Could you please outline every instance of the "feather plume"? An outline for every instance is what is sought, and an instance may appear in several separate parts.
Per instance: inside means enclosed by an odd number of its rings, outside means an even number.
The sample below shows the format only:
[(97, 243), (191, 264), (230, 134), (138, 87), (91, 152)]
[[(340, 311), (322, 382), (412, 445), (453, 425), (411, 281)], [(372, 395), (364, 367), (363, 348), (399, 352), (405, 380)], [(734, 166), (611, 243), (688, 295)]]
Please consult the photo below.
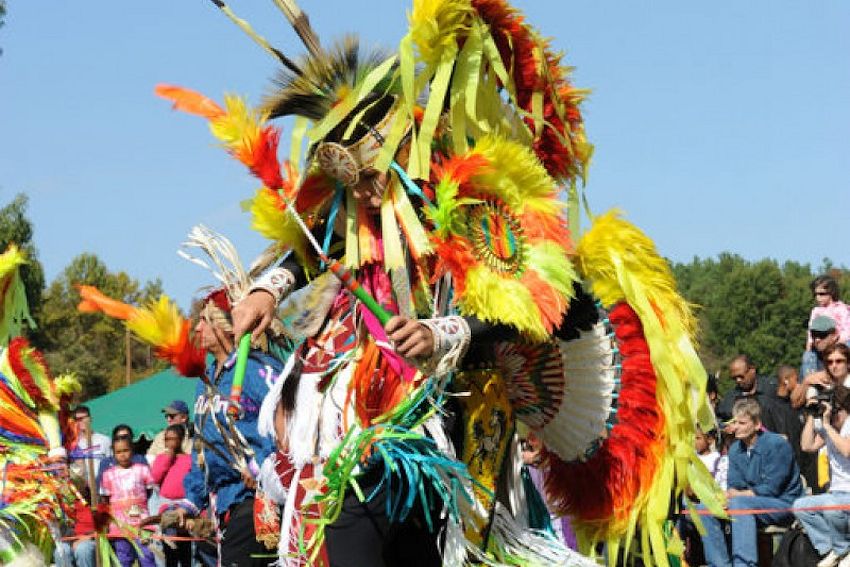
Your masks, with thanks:
[(204, 376), (206, 352), (197, 346), (190, 337), (190, 323), (180, 314), (176, 305), (165, 295), (143, 307), (137, 308), (109, 297), (93, 286), (77, 285), (82, 300), (78, 305), (78, 311), (90, 313), (101, 312), (110, 317), (124, 320), (127, 329), (144, 342), (154, 347), (154, 352), (156, 356), (174, 366), (181, 375), (188, 377)]
[[(274, 82), (274, 89), (265, 98), (261, 108), (273, 118), (292, 115), (302, 116), (314, 121), (318, 121), (327, 116), (336, 104), (340, 102), (371, 72), (387, 59), (388, 55), (381, 51), (362, 52), (358, 40), (355, 36), (347, 36), (330, 48), (316, 55), (308, 55), (299, 61), (300, 74), (284, 70), (279, 73)], [(388, 91), (391, 85), (391, 77), (386, 77), (375, 87), (374, 92), (383, 93)]]
[(663, 565), (666, 561), (665, 540), (662, 525), (671, 501), (677, 502), (679, 494), (691, 488), (713, 513), (723, 515), (721, 504), (723, 498), (711, 481), (708, 471), (700, 465), (693, 446), (694, 425), (699, 424), (707, 430), (713, 425), (713, 416), (705, 397), (705, 373), (693, 345), (694, 320), (689, 304), (677, 293), (674, 279), (667, 263), (657, 252), (651, 240), (637, 228), (619, 218), (615, 211), (597, 218), (577, 246), (577, 263), (580, 270), (604, 305), (627, 304), (633, 313), (630, 325), (641, 329), (650, 356), (642, 355), (656, 377), (654, 392), (647, 387), (641, 395), (660, 400), (658, 435), (664, 442), (659, 446), (652, 446), (659, 456), (655, 474), (644, 470), (638, 495), (641, 500), (633, 506), (628, 520), (629, 532), (638, 524), (643, 533), (642, 550), (645, 558), (651, 556)]
[(27, 263), (25, 254), (15, 245), (11, 244), (8, 248), (0, 257), (0, 344), (6, 344), (10, 338), (20, 334), (24, 326), (35, 328), (35, 324), (30, 315), (27, 303), (26, 292), (19, 273), (20, 266)]
[(318, 36), (311, 27), (307, 14), (305, 14), (294, 0), (274, 0), (275, 4), (280, 8), (312, 56), (317, 57), (321, 54), (321, 48)]
[(164, 84), (160, 84), (155, 86), (155, 93), (159, 96), (168, 100), (172, 101), (174, 109), (193, 114), (212, 120), (221, 117), (226, 112), (217, 103), (202, 94), (192, 90), (177, 86)]

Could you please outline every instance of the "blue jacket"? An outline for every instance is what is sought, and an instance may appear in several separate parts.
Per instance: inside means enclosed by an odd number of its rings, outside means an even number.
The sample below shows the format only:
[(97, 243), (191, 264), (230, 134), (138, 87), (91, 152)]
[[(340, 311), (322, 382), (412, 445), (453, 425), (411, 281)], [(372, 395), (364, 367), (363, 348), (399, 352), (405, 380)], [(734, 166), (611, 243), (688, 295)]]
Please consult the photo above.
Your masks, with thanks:
[[(216, 511), (220, 514), (225, 512), (232, 506), (255, 494), (244, 486), (240, 473), (234, 468), (224, 441), (208, 413), (214, 410), (219, 424), (227, 424), (225, 413), (234, 375), (234, 368), (236, 357), (234, 352), (224, 363), (214, 396), (208, 400), (204, 383), (199, 381), (194, 411), (196, 438), (192, 453), (192, 468), (184, 479), (185, 497), (200, 509), (209, 508), (209, 493), (216, 493)], [(240, 402), (244, 411), (244, 417), (236, 421), (236, 427), (254, 450), (257, 467), (274, 449), (273, 440), (259, 436), (257, 427), (259, 410), (265, 396), (274, 382), (281, 375), (282, 365), (276, 358), (258, 351), (252, 351), (248, 359)], [(215, 383), (216, 362), (209, 367), (207, 375), (211, 383)], [(198, 448), (203, 452), (205, 467), (203, 472), (198, 466)], [(210, 449), (206, 444), (201, 444), (199, 435), (219, 450)]]
[(780, 435), (769, 432), (757, 433), (757, 439), (748, 456), (746, 447), (742, 441), (736, 441), (729, 449), (728, 487), (740, 490), (750, 489), (758, 496), (778, 498), (789, 503), (803, 494), (803, 488), (800, 479), (800, 473), (790, 444)]

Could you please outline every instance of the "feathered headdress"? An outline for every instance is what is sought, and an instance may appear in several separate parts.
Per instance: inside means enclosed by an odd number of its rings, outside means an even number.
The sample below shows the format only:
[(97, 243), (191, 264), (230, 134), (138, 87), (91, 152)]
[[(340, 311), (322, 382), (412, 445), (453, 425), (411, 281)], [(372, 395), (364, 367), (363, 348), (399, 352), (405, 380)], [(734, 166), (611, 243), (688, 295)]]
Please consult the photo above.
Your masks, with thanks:
[(200, 377), (204, 375), (205, 367), (205, 352), (195, 344), (190, 335), (190, 322), (181, 315), (176, 305), (165, 295), (142, 307), (135, 307), (109, 297), (93, 286), (77, 285), (81, 299), (77, 309), (84, 313), (93, 313), (100, 312), (110, 317), (125, 321), (126, 328), (144, 342), (154, 347), (156, 356), (174, 366), (178, 373), (187, 377)]

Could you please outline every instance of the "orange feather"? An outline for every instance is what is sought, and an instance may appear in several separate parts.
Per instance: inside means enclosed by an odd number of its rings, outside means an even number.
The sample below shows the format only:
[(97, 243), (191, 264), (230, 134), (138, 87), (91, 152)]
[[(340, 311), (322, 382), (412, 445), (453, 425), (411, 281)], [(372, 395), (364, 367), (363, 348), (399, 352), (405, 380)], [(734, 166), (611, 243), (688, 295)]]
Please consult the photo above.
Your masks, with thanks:
[(78, 311), (85, 313), (94, 313), (101, 312), (112, 318), (126, 320), (133, 316), (136, 312), (136, 308), (107, 296), (94, 286), (84, 285), (76, 285), (81, 297), (81, 302), (77, 305)]
[(205, 96), (195, 91), (181, 87), (164, 84), (160, 84), (155, 86), (155, 92), (158, 96), (172, 101), (174, 109), (201, 116), (211, 120), (222, 116), (226, 113), (217, 103)]

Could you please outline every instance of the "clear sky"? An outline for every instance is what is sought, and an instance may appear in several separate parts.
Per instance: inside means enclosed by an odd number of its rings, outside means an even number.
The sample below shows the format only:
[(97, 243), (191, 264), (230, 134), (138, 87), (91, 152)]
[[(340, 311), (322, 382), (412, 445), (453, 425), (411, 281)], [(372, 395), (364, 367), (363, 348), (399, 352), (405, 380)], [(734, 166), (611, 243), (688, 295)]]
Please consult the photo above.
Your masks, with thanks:
[[(797, 260), (818, 266), (825, 255), (838, 264), (850, 265), (847, 236), (850, 169), (850, 1), (830, 0), (607, 1), (528, 0), (515, 2), (576, 68), (574, 83), (594, 90), (584, 109), (587, 131), (596, 148), (586, 193), (596, 213), (616, 205), (655, 239), (662, 254), (680, 262), (730, 251), (751, 259)], [(198, 286), (212, 282), (208, 274), (174, 254), (191, 225), (202, 222), (233, 238), (247, 263), (264, 245), (238, 204), (257, 188), (257, 182), (213, 144), (202, 119), (172, 112), (168, 104), (152, 95), (155, 83), (168, 82), (194, 88), (218, 100), (225, 91), (244, 94), (257, 103), (277, 65), (205, 0), (86, 1), (11, 0), (0, 40), (0, 205), (21, 191), (29, 195), (36, 242), (49, 282), (80, 252), (95, 252), (110, 267), (142, 280), (161, 277), (166, 291), (185, 307)], [(384, 0), (355, 2), (300, 0), (322, 38), (357, 31), (367, 42), (394, 47), (405, 32), (408, 2)], [(270, 0), (231, 0), (231, 7), (285, 52), (298, 56), (304, 50)]]

